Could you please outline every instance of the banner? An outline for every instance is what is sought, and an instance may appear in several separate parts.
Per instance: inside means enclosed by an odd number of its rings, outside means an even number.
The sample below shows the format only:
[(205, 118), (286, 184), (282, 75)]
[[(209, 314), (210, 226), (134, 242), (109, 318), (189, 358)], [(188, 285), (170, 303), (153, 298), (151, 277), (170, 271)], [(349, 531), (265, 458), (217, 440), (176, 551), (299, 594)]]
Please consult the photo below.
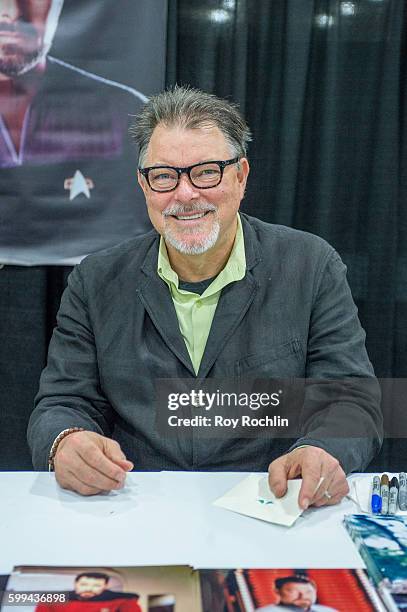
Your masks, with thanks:
[(137, 183), (138, 150), (127, 132), (133, 116), (138, 113), (149, 96), (164, 88), (166, 44), (167, 0), (57, 0), (22, 0), (14, 2), (0, 0), (0, 263), (22, 265), (75, 264), (88, 254), (111, 246), (151, 229), (142, 192)]

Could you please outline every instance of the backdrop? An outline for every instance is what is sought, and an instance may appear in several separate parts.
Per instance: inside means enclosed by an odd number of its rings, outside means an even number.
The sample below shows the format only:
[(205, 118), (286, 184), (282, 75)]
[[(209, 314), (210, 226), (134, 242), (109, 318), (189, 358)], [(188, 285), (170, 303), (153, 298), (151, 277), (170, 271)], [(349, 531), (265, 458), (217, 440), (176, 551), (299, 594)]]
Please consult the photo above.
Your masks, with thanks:
[[(15, 4), (0, 0), (1, 17), (0, 71), (9, 78), (0, 82), (0, 176), (2, 200), (0, 210), (0, 263), (29, 265), (38, 264), (75, 264), (86, 255), (126, 240), (151, 228), (142, 195), (137, 188), (135, 165), (137, 152), (128, 132), (132, 117), (140, 111), (149, 94), (160, 90), (164, 86), (166, 47), (166, 0), (120, 1), (120, 12), (111, 0), (68, 0), (52, 0), (47, 12), (48, 4), (25, 0), (36, 5), (35, 20), (20, 20)], [(18, 33), (17, 43), (11, 45), (8, 38), (10, 27)]]
[[(243, 210), (265, 220), (311, 231), (328, 240), (339, 252), (348, 266), (349, 280), (367, 335), (367, 347), (378, 377), (406, 377), (407, 337), (407, 245), (406, 182), (406, 107), (405, 96), (406, 68), (406, 8), (403, 0), (362, 0), (351, 2), (330, 0), (219, 0), (169, 0), (167, 43), (167, 84), (188, 83), (238, 102), (255, 135), (248, 154), (252, 168)], [(0, 366), (1, 375), (0, 460), (1, 469), (29, 469), (31, 465), (25, 442), (25, 426), (31, 409), (62, 289), (69, 269), (40, 267), (29, 269), (7, 266), (0, 271), (0, 313), (1, 317)], [(387, 441), (373, 468), (401, 470), (407, 461), (407, 441)]]

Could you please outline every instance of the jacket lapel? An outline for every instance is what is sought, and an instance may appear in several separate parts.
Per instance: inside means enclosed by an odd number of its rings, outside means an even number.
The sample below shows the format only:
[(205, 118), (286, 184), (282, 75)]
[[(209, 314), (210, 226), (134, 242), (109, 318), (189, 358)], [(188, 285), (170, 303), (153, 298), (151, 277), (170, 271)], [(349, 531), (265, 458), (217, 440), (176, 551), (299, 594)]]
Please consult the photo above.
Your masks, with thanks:
[(258, 285), (251, 273), (248, 270), (245, 277), (241, 281), (235, 282), (227, 286), (222, 290), (216, 310), (198, 373), (198, 378), (205, 378), (222, 350), (225, 344), (234, 332), (250, 306), (254, 298)]
[(245, 244), (246, 268), (246, 275), (241, 281), (235, 282), (225, 287), (221, 293), (198, 373), (199, 378), (205, 378), (226, 343), (244, 317), (254, 298), (259, 285), (251, 271), (261, 259), (258, 247), (258, 241), (254, 230), (246, 219), (245, 215), (241, 214), (242, 225)]
[(149, 315), (154, 325), (164, 341), (169, 348), (188, 370), (195, 376), (195, 372), (184, 340), (181, 334), (175, 309), (170, 292), (166, 284), (157, 274), (158, 242), (158, 238), (152, 245), (146, 256), (142, 266), (142, 270), (146, 276), (142, 280), (141, 285), (137, 290), (138, 295)]

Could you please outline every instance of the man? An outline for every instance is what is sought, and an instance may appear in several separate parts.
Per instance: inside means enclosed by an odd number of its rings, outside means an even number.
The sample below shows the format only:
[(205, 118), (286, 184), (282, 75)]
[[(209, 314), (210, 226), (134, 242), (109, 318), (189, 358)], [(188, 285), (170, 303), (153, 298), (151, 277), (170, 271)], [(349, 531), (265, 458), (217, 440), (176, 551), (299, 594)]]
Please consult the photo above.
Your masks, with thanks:
[(334, 608), (329, 607), (315, 603), (317, 599), (317, 588), (314, 582), (303, 576), (298, 576), (294, 575), (281, 578), (275, 580), (275, 590), (278, 597), (278, 603), (275, 605), (269, 605), (257, 609), (258, 612), (270, 612), (280, 610), (285, 610), (295, 612), (337, 612)]
[[(238, 214), (250, 168), (245, 151), (251, 133), (234, 105), (198, 90), (176, 87), (149, 100), (132, 129), (140, 148), (139, 182), (146, 199), (148, 214), (155, 229), (145, 236), (86, 259), (72, 273), (64, 295), (34, 411), (30, 420), (28, 437), (36, 469), (45, 469), (49, 459), (60, 485), (87, 495), (123, 487), (126, 471), (172, 469), (263, 471), (269, 466), (271, 488), (279, 497), (285, 493), (288, 479), (303, 476), (299, 500), (302, 508), (338, 503), (348, 491), (345, 472), (363, 469), (380, 446), (381, 419), (375, 382), (354, 399), (329, 397), (330, 385), (323, 384), (316, 389), (325, 402), (316, 402), (317, 409), (304, 405), (304, 433), (292, 446), (268, 436), (237, 440), (226, 433), (225, 438), (208, 439), (186, 432), (177, 438), (160, 436), (155, 426), (154, 399), (157, 378), (190, 380), (192, 384), (210, 378), (244, 377), (332, 379), (363, 377), (373, 382), (373, 372), (364, 347), (364, 337), (345, 277), (345, 268), (334, 250), (320, 238)], [(362, 422), (365, 438), (343, 441), (337, 426), (342, 421)]]
[[(135, 178), (131, 157), (133, 145), (128, 134), (130, 113), (138, 112), (147, 98), (140, 91), (83, 69), (55, 57), (49, 53), (64, 0), (0, 0), (0, 160), (2, 191), (2, 203), (0, 215), (0, 264), (41, 265), (45, 263), (74, 264), (88, 254), (121, 242), (151, 228), (142, 200), (135, 204), (134, 197)], [(129, 18), (137, 20), (140, 9), (135, 6)]]
[(36, 612), (55, 612), (63, 610), (70, 612), (80, 612), (83, 610), (90, 612), (142, 612), (138, 602), (139, 596), (134, 593), (129, 593), (113, 591), (108, 589), (109, 575), (99, 572), (84, 572), (76, 576), (74, 586), (74, 591), (66, 593), (66, 602), (44, 603), (36, 605)]

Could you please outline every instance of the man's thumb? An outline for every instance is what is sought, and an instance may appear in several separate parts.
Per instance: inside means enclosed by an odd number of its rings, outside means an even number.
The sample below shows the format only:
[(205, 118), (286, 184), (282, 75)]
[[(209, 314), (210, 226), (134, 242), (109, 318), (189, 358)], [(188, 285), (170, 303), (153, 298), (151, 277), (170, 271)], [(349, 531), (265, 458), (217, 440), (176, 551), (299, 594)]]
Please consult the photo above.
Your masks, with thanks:
[(115, 460), (115, 463), (121, 467), (126, 471), (130, 471), (133, 470), (134, 466), (134, 464), (130, 461), (126, 459), (118, 459), (120, 460)]
[(130, 471), (134, 466), (131, 461), (127, 460), (119, 445), (109, 440), (109, 443), (105, 445), (105, 452), (106, 456), (119, 466), (126, 471)]

